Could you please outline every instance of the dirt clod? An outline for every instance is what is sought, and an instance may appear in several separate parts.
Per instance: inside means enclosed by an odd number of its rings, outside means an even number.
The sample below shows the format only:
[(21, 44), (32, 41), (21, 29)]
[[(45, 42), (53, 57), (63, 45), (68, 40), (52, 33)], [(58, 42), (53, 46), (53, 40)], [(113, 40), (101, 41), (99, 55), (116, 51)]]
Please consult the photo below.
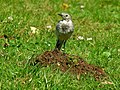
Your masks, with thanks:
[(100, 80), (102, 78), (106, 77), (106, 75), (103, 69), (99, 67), (92, 65), (89, 64), (84, 60), (78, 56), (71, 55), (67, 54), (63, 54), (63, 53), (57, 50), (53, 50), (55, 51), (47, 51), (42, 54), (37, 56), (35, 59), (35, 63), (38, 63), (42, 66), (47, 66), (52, 64), (58, 67), (61, 71), (66, 72), (64, 71), (69, 71), (70, 73), (75, 74), (78, 76), (82, 75), (80, 74), (86, 74), (84, 75), (88, 74), (93, 75), (96, 80)]

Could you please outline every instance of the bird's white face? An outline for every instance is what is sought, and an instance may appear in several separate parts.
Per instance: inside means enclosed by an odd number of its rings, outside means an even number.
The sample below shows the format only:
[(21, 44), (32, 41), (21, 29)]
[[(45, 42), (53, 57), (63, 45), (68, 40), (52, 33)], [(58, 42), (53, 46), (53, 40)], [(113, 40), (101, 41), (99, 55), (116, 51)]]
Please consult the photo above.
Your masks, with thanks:
[(57, 14), (60, 15), (64, 20), (68, 20), (72, 18), (71, 17), (69, 14), (65, 13), (60, 13), (62, 14)]

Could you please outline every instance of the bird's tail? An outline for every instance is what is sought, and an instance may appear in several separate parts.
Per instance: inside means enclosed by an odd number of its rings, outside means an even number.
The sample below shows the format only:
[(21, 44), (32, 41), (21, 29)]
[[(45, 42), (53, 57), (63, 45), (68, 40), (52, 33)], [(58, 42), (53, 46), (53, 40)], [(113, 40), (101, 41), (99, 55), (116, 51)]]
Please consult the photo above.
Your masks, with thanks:
[(63, 39), (62, 41), (58, 39), (55, 47), (55, 51), (56, 49), (60, 50), (64, 41)]

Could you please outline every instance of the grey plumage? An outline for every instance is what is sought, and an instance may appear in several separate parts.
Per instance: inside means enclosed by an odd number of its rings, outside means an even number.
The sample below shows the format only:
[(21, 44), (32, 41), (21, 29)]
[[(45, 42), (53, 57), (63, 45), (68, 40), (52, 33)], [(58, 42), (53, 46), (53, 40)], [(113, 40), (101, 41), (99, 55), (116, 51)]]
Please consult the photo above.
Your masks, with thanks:
[(62, 13), (57, 15), (60, 15), (62, 17), (62, 21), (61, 19), (56, 26), (56, 30), (57, 42), (55, 48), (56, 49), (60, 50), (62, 46), (62, 44), (64, 44), (64, 48), (65, 50), (65, 45), (67, 40), (69, 39), (72, 34), (74, 30), (73, 24), (71, 18), (71, 16), (67, 13)]

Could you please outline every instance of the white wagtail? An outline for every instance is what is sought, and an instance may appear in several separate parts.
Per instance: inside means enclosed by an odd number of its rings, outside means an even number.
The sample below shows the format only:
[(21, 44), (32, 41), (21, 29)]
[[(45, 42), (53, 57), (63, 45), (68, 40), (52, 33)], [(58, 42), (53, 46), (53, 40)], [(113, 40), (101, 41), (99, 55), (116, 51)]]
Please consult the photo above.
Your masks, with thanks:
[(55, 48), (56, 51), (56, 49), (60, 50), (62, 46), (63, 43), (64, 45), (64, 51), (65, 49), (65, 45), (67, 40), (69, 39), (73, 32), (74, 31), (74, 27), (72, 22), (71, 17), (68, 13), (60, 13), (62, 14), (57, 14), (60, 15), (62, 17), (62, 21), (61, 19), (56, 26), (56, 29), (57, 41)]

